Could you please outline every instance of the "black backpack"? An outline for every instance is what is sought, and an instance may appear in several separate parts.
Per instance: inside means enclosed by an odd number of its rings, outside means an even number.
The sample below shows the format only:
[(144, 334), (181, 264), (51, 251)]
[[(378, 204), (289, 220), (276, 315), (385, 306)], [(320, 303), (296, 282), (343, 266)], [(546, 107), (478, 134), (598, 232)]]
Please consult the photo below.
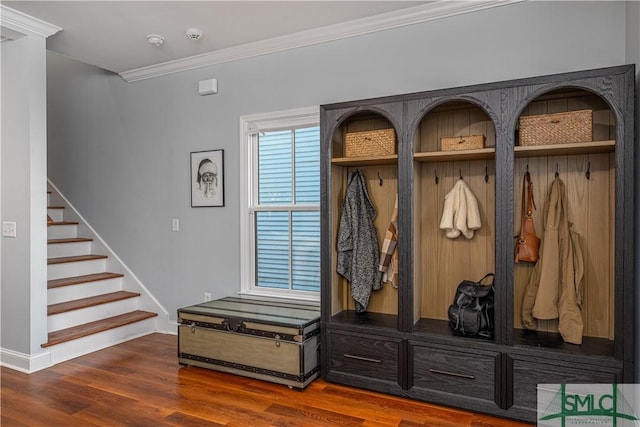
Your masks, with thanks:
[[(462, 281), (458, 286), (453, 303), (448, 310), (448, 317), (451, 327), (456, 334), (466, 336), (477, 336), (492, 339), (494, 330), (494, 285), (493, 281), (495, 274), (489, 273), (477, 282), (466, 280)], [(491, 283), (485, 285), (481, 282), (491, 276)]]

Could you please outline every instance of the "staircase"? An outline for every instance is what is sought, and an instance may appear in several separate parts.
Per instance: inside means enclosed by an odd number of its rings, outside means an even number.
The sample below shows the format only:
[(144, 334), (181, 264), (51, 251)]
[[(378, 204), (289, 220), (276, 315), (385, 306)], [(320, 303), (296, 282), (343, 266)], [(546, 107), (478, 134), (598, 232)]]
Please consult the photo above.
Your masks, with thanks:
[(47, 289), (48, 297), (47, 315), (48, 341), (41, 346), (50, 352), (52, 365), (60, 362), (157, 331), (158, 312), (164, 311), (120, 261), (109, 256), (110, 250), (55, 189), (51, 184), (48, 196), (48, 279)]

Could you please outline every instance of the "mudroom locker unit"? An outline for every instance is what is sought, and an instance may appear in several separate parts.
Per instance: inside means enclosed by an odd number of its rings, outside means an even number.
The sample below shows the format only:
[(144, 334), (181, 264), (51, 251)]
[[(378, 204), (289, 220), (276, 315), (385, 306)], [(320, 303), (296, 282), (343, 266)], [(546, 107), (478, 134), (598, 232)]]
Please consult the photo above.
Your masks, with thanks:
[[(634, 65), (629, 65), (321, 106), (321, 137), (322, 377), (329, 381), (521, 420), (536, 421), (536, 384), (634, 382), (634, 331), (635, 289), (633, 228), (634, 192)], [(576, 290), (582, 322), (579, 345), (565, 341), (557, 319), (540, 318), (535, 331), (522, 324), (523, 299), (537, 263), (514, 261), (514, 248), (520, 228), (523, 174), (529, 172), (536, 206), (533, 215), (536, 233), (550, 249), (553, 224), (545, 220), (549, 191), (554, 181), (563, 183), (566, 197), (563, 208), (572, 233), (580, 243), (572, 262), (580, 276), (571, 289)], [(365, 312), (356, 312), (349, 281), (337, 272), (338, 238), (348, 180), (358, 170), (366, 179), (368, 197), (376, 211), (374, 224), (380, 246), (389, 230), (397, 200), (396, 277), (371, 293)], [(495, 273), (495, 330), (492, 338), (471, 338), (453, 334), (446, 313), (461, 280), (478, 280), (488, 273)], [(445, 197), (461, 179), (477, 204), (478, 224), (460, 232), (442, 229)]]

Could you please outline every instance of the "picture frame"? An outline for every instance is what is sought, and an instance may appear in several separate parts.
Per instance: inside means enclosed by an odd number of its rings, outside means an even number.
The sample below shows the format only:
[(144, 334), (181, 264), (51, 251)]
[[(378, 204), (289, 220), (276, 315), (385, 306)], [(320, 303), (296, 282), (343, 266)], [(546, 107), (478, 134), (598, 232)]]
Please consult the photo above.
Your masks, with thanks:
[(190, 170), (191, 192), (191, 207), (224, 207), (224, 149), (194, 152), (190, 152)]

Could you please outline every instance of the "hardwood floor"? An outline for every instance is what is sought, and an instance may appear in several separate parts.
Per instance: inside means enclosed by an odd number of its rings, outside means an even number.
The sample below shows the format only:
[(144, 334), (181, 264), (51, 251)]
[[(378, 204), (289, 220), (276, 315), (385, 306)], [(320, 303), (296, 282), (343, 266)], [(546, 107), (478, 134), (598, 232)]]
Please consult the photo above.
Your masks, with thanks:
[(1, 394), (0, 426), (4, 427), (17, 426), (137, 426), (243, 426), (404, 426), (442, 426), (511, 427), (528, 425), (516, 422), (351, 388), (316, 380), (303, 392), (291, 390), (285, 386), (194, 367), (181, 367), (177, 362), (177, 337), (172, 335), (153, 334), (59, 364), (45, 370), (28, 375), (2, 367), (0, 372)]

